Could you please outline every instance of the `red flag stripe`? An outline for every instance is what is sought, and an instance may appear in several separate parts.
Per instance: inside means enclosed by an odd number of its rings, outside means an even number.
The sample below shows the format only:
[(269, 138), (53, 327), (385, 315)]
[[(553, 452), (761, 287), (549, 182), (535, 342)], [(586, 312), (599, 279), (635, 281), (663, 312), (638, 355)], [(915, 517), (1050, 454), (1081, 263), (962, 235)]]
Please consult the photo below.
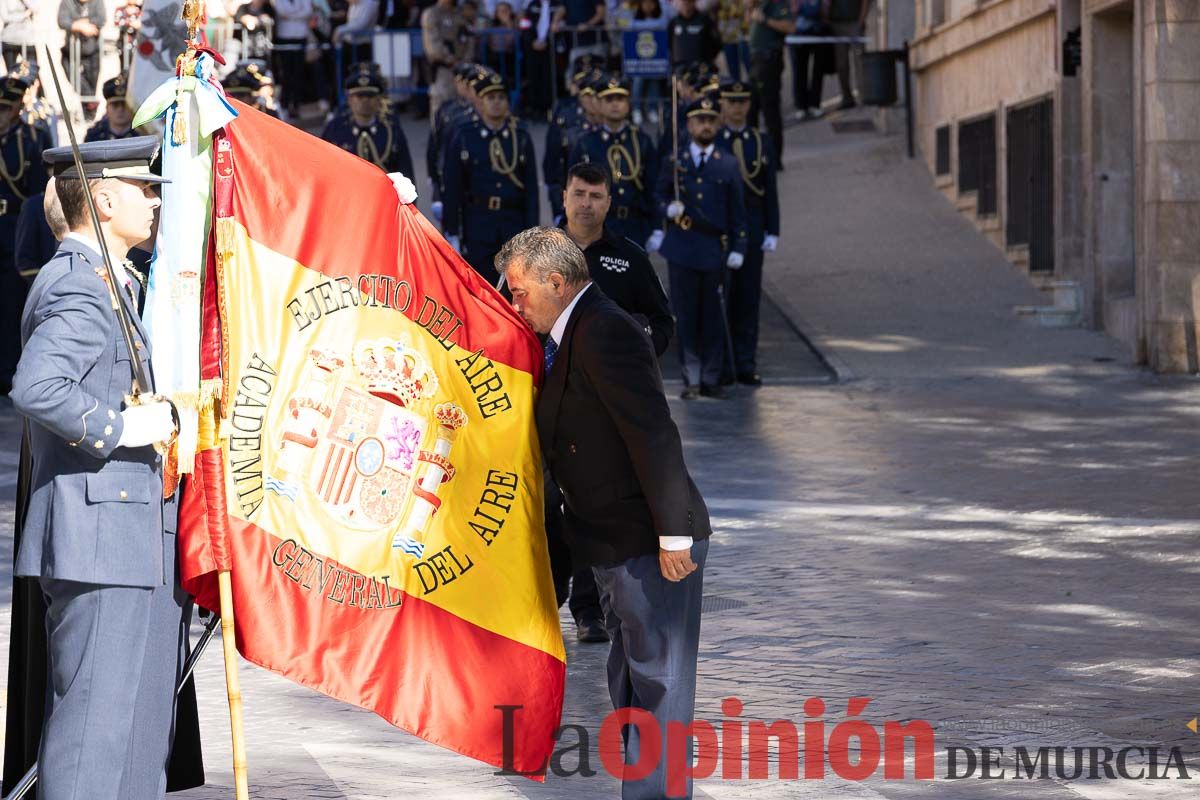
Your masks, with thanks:
[[(381, 284), (376, 285), (378, 297), (389, 294), (389, 304), (402, 307), (406, 316), (428, 327), (444, 307), (464, 322), (449, 339), (472, 353), (489, 342), (486, 357), (541, 378), (541, 349), (535, 337), (505, 299), (472, 270), (413, 205), (399, 206), (395, 217), (382, 220), (378, 209), (396, 204), (396, 194), (389, 178), (371, 163), (233, 100), (240, 117), (226, 129), (234, 163), (222, 165), (225, 155), (218, 147), (215, 202), (216, 217), (237, 217), (256, 242), (328, 276), (400, 275), (412, 291)], [(354, 190), (334, 197), (320, 194), (321, 179), (331, 172), (339, 173)], [(420, 274), (407, 265), (445, 261), (456, 276)], [(507, 321), (516, 321), (527, 335), (513, 338), (507, 330)], [(455, 321), (444, 318), (437, 330), (452, 329)], [(250, 142), (272, 141), (272, 147), (238, 145)], [(305, 213), (296, 213), (296, 198), (304, 198)], [(411, 215), (404, 226), (399, 225), (399, 214)], [(231, 171), (237, 172), (230, 192)], [(324, 225), (311, 225), (313, 220), (324, 220)], [(480, 313), (482, 305), (494, 313)], [(396, 243), (399, 238), (399, 264)]]
[[(329, 591), (314, 591), (291, 579), (271, 561), (282, 540), (249, 523), (229, 517), (229, 545), (236, 568), (232, 573), (238, 649), (248, 660), (337, 699), (371, 710), (392, 724), (439, 745), (498, 767), (505, 767), (502, 716), (496, 705), (519, 705), (509, 766), (526, 773), (543, 770), (553, 748), (553, 733), (561, 717), (565, 664), (544, 651), (507, 639), (399, 590), (391, 590), (389, 602), (403, 601), (398, 609), (365, 609), (328, 600)], [(216, 574), (183, 575), (183, 585), (204, 608), (219, 609)], [(203, 537), (192, 536), (184, 540), (193, 552), (186, 553), (182, 563), (203, 565), (208, 559), (194, 550), (204, 547)], [(181, 512), (185, 519), (203, 508), (194, 489), (184, 496), (192, 503)], [(273, 637), (244, 636), (244, 631), (275, 631)], [(395, 626), (403, 627), (405, 635), (396, 635)], [(346, 576), (358, 574), (338, 566)]]

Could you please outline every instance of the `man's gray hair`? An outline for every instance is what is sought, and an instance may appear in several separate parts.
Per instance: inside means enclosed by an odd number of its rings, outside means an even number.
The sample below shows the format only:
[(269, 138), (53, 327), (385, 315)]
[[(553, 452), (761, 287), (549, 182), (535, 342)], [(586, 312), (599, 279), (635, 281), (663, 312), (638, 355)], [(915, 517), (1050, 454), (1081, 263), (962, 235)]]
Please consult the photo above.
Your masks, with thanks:
[(542, 226), (528, 229), (517, 234), (506, 242), (495, 257), (495, 268), (504, 275), (515, 260), (519, 260), (523, 271), (541, 283), (546, 283), (552, 273), (560, 274), (567, 285), (580, 285), (589, 282), (590, 276), (585, 259), (581, 250), (567, 234), (558, 228)]

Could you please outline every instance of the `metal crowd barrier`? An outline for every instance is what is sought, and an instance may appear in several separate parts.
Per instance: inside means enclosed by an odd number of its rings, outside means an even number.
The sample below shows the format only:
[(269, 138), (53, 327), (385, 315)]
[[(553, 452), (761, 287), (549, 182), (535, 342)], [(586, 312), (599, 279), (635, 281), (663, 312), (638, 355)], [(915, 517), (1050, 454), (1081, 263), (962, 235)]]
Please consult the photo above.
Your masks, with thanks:
[[(71, 78), (72, 89), (78, 100), (82, 104), (94, 103), (98, 104), (102, 98), (100, 93), (99, 68), (95, 77), (95, 93), (85, 96), (82, 91), (82, 65), (83, 61), (81, 40), (79, 36), (67, 35), (68, 45), (68, 60), (67, 71)], [(98, 42), (98, 46), (103, 47), (104, 43), (102, 39)], [(102, 61), (103, 53), (101, 53), (100, 61)]]
[[(334, 50), (335, 70), (339, 77), (337, 93), (339, 104), (345, 101), (342, 79), (348, 66), (361, 61), (373, 60), (389, 80), (389, 93), (394, 99), (429, 93), (428, 80), (421, 80), (425, 53), (421, 30), (417, 28), (401, 29), (381, 29), (345, 37), (345, 44), (328, 46)], [(512, 106), (518, 108), (521, 100), (524, 71), (521, 30), (514, 28), (487, 28), (471, 31), (477, 42), (471, 60), (488, 65), (505, 76)], [(490, 43), (508, 41), (506, 46), (494, 46)]]

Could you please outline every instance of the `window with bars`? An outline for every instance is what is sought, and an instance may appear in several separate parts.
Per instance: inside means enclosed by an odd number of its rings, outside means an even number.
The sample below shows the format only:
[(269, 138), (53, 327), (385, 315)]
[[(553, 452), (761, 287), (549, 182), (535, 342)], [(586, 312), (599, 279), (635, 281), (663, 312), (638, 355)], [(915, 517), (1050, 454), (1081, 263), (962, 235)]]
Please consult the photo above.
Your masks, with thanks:
[(990, 114), (985, 117), (961, 123), (958, 129), (958, 189), (960, 193), (977, 192), (977, 215), (994, 215), (997, 211), (997, 148), (995, 114)]
[(951, 152), (950, 125), (944, 125), (935, 130), (935, 169), (938, 176), (951, 174)]

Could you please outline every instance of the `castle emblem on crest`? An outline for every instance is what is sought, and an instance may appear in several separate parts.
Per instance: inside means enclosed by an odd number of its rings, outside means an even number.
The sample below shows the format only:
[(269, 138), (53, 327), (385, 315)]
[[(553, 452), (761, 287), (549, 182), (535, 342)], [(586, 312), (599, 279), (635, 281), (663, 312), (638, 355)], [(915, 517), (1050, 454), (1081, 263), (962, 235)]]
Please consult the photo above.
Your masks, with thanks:
[(337, 520), (350, 529), (362, 531), (395, 530), (391, 546), (419, 559), (423, 553), (425, 529), (441, 504), (438, 488), (456, 474), (450, 455), (458, 431), (468, 422), (464, 410), (453, 403), (435, 404), (432, 399), (438, 388), (438, 379), (425, 356), (405, 336), (398, 340), (382, 339), (358, 342), (351, 355), (327, 350), (312, 350), (300, 388), (289, 399), (274, 483), (288, 487), (305, 486)]

